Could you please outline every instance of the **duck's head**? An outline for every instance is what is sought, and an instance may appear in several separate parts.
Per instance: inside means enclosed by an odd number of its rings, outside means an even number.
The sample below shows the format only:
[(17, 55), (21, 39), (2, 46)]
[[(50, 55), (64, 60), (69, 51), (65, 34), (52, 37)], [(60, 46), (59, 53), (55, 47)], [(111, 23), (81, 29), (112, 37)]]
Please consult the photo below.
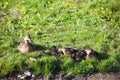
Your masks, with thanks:
[(30, 43), (29, 40), (25, 40), (24, 42), (25, 44), (29, 44)]
[(29, 41), (31, 44), (32, 42), (31, 38), (29, 34), (28, 34), (24, 37), (24, 41)]

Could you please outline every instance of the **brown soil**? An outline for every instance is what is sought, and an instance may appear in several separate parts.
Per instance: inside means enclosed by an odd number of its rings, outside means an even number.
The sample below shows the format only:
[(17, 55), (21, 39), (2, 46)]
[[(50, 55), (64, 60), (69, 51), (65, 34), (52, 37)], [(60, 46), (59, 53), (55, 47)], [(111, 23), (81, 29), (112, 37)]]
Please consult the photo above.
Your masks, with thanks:
[[(96, 73), (88, 76), (88, 75), (84, 77), (80, 75), (77, 75), (73, 77), (69, 77), (69, 78), (61, 75), (57, 75), (53, 78), (47, 79), (49, 78), (45, 77), (38, 76), (34, 78), (29, 78), (24, 80), (120, 80), (120, 72), (117, 73)], [(0, 77), (0, 80), (20, 80), (20, 79), (14, 76), (10, 76), (6, 77)]]

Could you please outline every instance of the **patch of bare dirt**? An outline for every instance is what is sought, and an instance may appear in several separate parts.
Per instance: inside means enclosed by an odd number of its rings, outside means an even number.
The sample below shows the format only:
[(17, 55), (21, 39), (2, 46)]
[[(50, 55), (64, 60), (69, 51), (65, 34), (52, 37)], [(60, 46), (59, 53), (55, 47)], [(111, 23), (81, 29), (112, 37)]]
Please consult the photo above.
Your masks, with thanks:
[[(30, 77), (25, 79), (22, 79), (22, 80), (120, 80), (120, 72), (116, 73), (111, 73), (113, 72), (109, 73), (96, 73), (88, 76), (84, 76), (84, 77), (80, 75), (76, 75), (73, 77), (65, 77), (65, 75), (60, 75), (62, 74), (56, 75), (55, 74), (54, 78), (50, 78), (44, 77), (40, 75), (41, 76), (35, 76), (34, 78)], [(0, 80), (21, 80), (20, 78), (19, 78), (16, 76), (8, 76), (6, 77), (0, 77)]]
[(100, 73), (94, 74), (88, 77), (87, 76), (87, 80), (120, 80), (120, 72), (118, 73)]

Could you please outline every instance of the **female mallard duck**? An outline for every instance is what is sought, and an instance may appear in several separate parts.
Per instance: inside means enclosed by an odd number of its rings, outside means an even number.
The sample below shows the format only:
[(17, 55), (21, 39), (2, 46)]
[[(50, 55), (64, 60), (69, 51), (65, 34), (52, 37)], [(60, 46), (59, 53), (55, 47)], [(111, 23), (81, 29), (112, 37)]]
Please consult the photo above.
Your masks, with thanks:
[(26, 53), (34, 51), (34, 48), (31, 42), (32, 42), (30, 36), (28, 35), (26, 35), (23, 42), (19, 44), (21, 45), (18, 45), (18, 50), (22, 53)]
[(92, 49), (87, 49), (83, 50), (85, 51), (87, 55), (86, 54), (86, 59), (98, 59), (98, 55), (99, 56), (97, 52)]
[(23, 53), (26, 53), (34, 51), (34, 48), (32, 44), (27, 40), (23, 41), (25, 42), (20, 43), (19, 47), (18, 45), (18, 50)]

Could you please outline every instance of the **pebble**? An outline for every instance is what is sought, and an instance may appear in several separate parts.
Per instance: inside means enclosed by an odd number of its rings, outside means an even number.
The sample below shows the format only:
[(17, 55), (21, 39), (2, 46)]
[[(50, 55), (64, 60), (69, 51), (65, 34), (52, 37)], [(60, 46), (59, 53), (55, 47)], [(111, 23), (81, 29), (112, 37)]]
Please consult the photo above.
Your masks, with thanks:
[(23, 73), (27, 76), (31, 76), (31, 72), (27, 70)]

